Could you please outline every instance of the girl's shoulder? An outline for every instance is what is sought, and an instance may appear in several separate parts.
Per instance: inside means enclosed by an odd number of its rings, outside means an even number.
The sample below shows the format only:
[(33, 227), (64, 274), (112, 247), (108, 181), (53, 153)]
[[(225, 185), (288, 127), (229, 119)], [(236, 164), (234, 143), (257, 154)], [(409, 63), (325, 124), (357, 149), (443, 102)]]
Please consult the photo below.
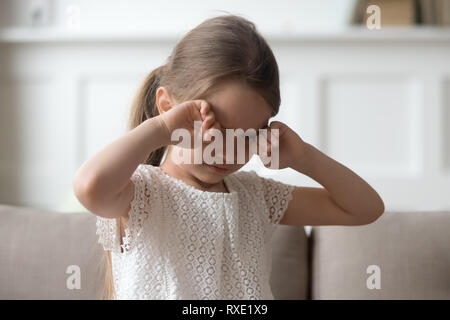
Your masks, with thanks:
[(274, 179), (258, 175), (254, 170), (247, 171), (241, 170), (232, 174), (234, 180), (238, 181), (243, 185), (248, 186), (261, 187), (261, 188), (268, 185), (285, 185), (285, 184), (279, 181), (275, 180)]
[(152, 164), (144, 164), (142, 163), (138, 165), (135, 171), (135, 172), (146, 175), (152, 175), (156, 174), (159, 167), (151, 165)]
[(149, 164), (139, 164), (135, 170), (131, 177), (131, 179), (135, 185), (140, 185), (142, 186), (150, 184), (151, 185), (157, 185), (160, 181), (159, 167), (154, 166)]
[(291, 194), (295, 186), (286, 183), (267, 177), (260, 176), (253, 170), (249, 171), (245, 171), (241, 170), (232, 174), (233, 178), (235, 184), (251, 193), (253, 197), (264, 197), (267, 201), (267, 198), (271, 198), (276, 195), (280, 195), (284, 198), (291, 199)]
[(238, 180), (244, 183), (261, 183), (265, 181), (269, 181), (269, 180), (273, 181), (273, 179), (267, 178), (263, 176), (261, 176), (254, 170), (240, 170), (236, 172), (235, 172), (230, 176), (232, 176), (237, 180)]
[(267, 177), (260, 176), (254, 171), (245, 171), (241, 170), (232, 174), (233, 178), (233, 182), (244, 199), (247, 203), (246, 207), (255, 209), (263, 215), (264, 219), (264, 224), (267, 231), (266, 234), (269, 240), (274, 228), (281, 220), (287, 208), (290, 201), (293, 197), (292, 192), (294, 190), (295, 186)]
[(142, 164), (141, 162), (131, 176), (131, 180), (134, 184), (135, 188), (135, 193), (153, 193), (155, 196), (157, 193), (157, 191), (160, 187), (162, 183), (161, 170), (157, 167), (150, 164)]

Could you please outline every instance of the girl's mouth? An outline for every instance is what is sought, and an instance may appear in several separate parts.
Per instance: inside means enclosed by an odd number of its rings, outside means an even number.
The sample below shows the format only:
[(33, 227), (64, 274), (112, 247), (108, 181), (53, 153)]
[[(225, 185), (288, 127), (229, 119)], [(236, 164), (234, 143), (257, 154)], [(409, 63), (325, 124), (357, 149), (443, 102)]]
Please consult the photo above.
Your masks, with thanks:
[(222, 174), (227, 172), (228, 170), (229, 169), (218, 167), (218, 166), (206, 164), (208, 168), (209, 168), (215, 172), (219, 173), (223, 173)]

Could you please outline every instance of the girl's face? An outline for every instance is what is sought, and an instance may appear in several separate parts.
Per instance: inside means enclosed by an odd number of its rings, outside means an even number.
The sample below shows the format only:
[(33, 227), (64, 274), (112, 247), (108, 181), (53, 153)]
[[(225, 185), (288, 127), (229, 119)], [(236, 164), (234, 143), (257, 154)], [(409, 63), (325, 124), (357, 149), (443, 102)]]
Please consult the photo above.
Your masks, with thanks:
[[(169, 151), (166, 162), (170, 161), (170, 166), (179, 171), (181, 170), (197, 180), (207, 185), (211, 185), (221, 182), (225, 176), (238, 170), (246, 163), (250, 160), (249, 151), (249, 139), (245, 138), (245, 163), (238, 163), (237, 158), (237, 138), (234, 138), (234, 150), (233, 155), (227, 157), (234, 159), (234, 164), (226, 164), (226, 129), (241, 129), (245, 132), (249, 129), (254, 129), (257, 134), (259, 129), (266, 128), (269, 120), (272, 114), (272, 108), (256, 91), (243, 84), (236, 81), (227, 81), (216, 85), (212, 91), (203, 99), (209, 103), (217, 121), (221, 127), (223, 142), (223, 152), (217, 156), (223, 158), (222, 164), (209, 165), (203, 162), (202, 164), (176, 164), (170, 160), (172, 150)], [(209, 143), (204, 142), (202, 151)]]

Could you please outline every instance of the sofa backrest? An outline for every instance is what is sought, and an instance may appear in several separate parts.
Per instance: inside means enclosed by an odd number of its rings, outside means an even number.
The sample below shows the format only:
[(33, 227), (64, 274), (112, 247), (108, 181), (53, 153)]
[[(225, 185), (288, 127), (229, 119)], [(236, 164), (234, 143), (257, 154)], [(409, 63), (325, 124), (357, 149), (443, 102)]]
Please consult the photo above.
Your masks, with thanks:
[(311, 234), (311, 299), (450, 299), (450, 212), (388, 212), (372, 224), (357, 227), (329, 226), (313, 227)]
[(272, 268), (270, 282), (274, 298), (278, 300), (303, 300), (309, 298), (309, 262), (308, 239), (303, 227), (279, 225), (276, 229), (271, 240), (272, 252)]
[[(309, 242), (303, 227), (285, 226), (281, 225), (275, 230), (272, 241), (272, 270), (270, 282), (275, 299), (450, 299), (450, 212), (387, 212), (376, 222), (369, 225), (354, 227), (333, 226), (313, 227)], [(0, 299), (100, 299), (104, 272), (103, 252), (95, 234), (95, 216), (88, 213), (75, 213), (65, 214), (5, 205), (0, 205)], [(81, 289), (68, 289), (67, 281), (76, 270), (69, 266), (79, 266)], [(368, 289), (367, 278), (373, 280), (379, 270), (381, 289)], [(369, 287), (376, 285), (376, 280), (369, 283)]]
[[(103, 271), (100, 258), (102, 257), (100, 249), (95, 237), (95, 216), (87, 213), (76, 213), (64, 214), (12, 206), (0, 205), (0, 299), (93, 299), (100, 297)], [(79, 273), (81, 289), (73, 288), (76, 282), (70, 282), (67, 287), (67, 280), (73, 280)]]
[[(100, 299), (102, 293), (104, 274), (104, 253), (97, 241), (95, 230), (95, 215), (87, 213), (75, 213), (65, 214), (5, 205), (0, 205), (0, 299)], [(306, 299), (308, 292), (308, 274), (307, 239), (303, 228), (287, 226), (280, 226), (274, 231), (271, 285), (275, 299)], [(68, 289), (67, 280), (77, 272), (77, 267), (80, 272), (80, 288)]]

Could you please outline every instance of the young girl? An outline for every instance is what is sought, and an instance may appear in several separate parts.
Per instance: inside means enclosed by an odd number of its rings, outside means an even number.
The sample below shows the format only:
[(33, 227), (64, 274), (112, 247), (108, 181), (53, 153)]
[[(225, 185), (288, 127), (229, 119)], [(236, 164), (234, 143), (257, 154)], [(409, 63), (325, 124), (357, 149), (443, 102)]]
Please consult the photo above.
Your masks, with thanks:
[[(133, 104), (129, 132), (110, 144), (82, 165), (73, 181), (76, 196), (86, 208), (97, 215), (97, 232), (109, 259), (109, 297), (119, 299), (274, 299), (269, 284), (271, 261), (269, 240), (277, 224), (294, 225), (360, 225), (374, 222), (384, 211), (384, 204), (377, 192), (355, 173), (304, 141), (292, 130), (281, 122), (267, 123), (278, 111), (280, 100), (278, 65), (270, 48), (251, 22), (239, 16), (225, 15), (206, 20), (182, 38), (164, 65), (153, 71), (145, 80)], [(174, 161), (173, 154), (181, 150), (171, 138), (174, 130), (182, 128), (194, 134), (194, 121), (200, 121), (203, 138), (213, 130), (238, 129), (278, 129), (279, 168), (289, 167), (310, 177), (325, 188), (296, 187), (258, 176), (253, 172), (238, 171), (244, 164), (196, 163), (192, 164)], [(250, 159), (247, 145), (245, 161)]]

